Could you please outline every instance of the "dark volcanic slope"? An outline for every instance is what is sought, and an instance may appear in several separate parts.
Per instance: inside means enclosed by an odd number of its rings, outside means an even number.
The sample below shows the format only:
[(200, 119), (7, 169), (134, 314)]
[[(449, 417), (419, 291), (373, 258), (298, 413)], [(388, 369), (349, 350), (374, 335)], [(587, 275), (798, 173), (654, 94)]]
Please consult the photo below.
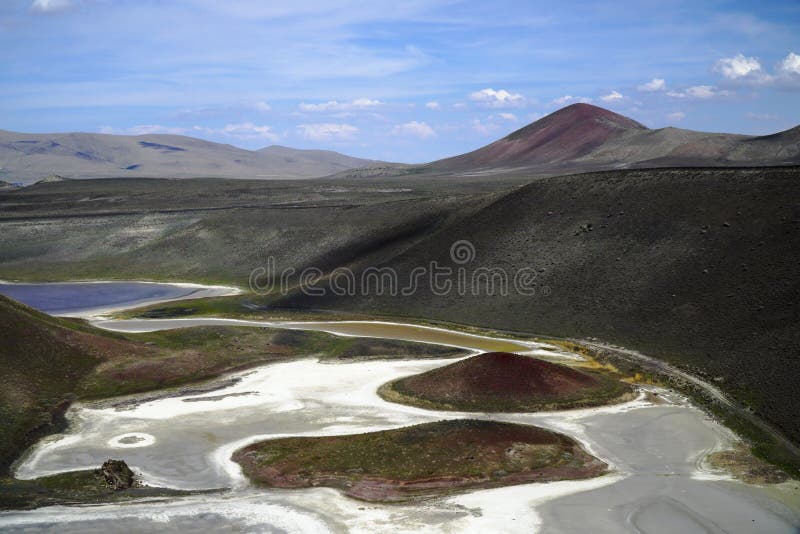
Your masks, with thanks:
[(527, 296), (511, 290), (509, 296), (489, 295), (484, 285), (478, 295), (450, 292), (442, 297), (433, 293), (426, 278), (419, 280), (421, 287), (410, 297), (369, 294), (355, 298), (293, 296), (288, 302), (312, 307), (354, 309), (437, 319), (560, 336), (594, 336), (674, 362), (704, 375), (800, 442), (800, 397), (796, 394), (800, 368), (800, 168), (744, 170), (698, 169), (624, 171), (545, 178), (513, 191), (473, 215), (450, 224), (382, 265), (396, 269), (404, 281), (415, 266), (428, 266), (432, 260), (455, 269), (448, 252), (453, 241), (467, 238), (475, 248), (475, 259), (466, 266), (471, 274), (479, 267), (502, 268), (511, 276), (520, 268), (535, 268), (537, 295)]
[(389, 387), (406, 398), (397, 401), (414, 403), (417, 399), (440, 409), (478, 411), (529, 411), (547, 409), (561, 409), (595, 405), (606, 403), (630, 391), (630, 387), (605, 376), (594, 373), (589, 373), (525, 356), (501, 352), (493, 352), (479, 355), (423, 373), (394, 381)]
[(0, 130), (0, 174), (6, 181), (30, 183), (49, 175), (56, 174), (71, 178), (123, 177), (171, 177), (176, 178), (199, 177), (250, 178), (268, 179), (283, 178), (304, 178), (325, 176), (356, 167), (366, 167), (380, 162), (352, 157), (329, 151), (315, 150), (301, 150), (275, 146), (253, 151), (185, 136), (155, 134), (135, 136), (81, 133), (28, 134)]
[[(433, 184), (421, 179), (412, 183), (406, 179), (376, 183), (332, 181), (98, 179), (69, 181), (30, 186), (14, 191), (0, 192), (0, 279), (84, 279), (127, 279), (214, 280), (246, 285), (251, 270), (265, 266), (269, 257), (275, 258), (277, 269), (315, 267), (324, 269), (379, 260), (402, 250), (463, 212), (470, 212), (488, 202), (483, 183), (452, 189), (452, 183)], [(497, 190), (499, 181), (489, 184)]]
[[(247, 284), (248, 273), (274, 256), (278, 269), (315, 266), (326, 272), (344, 265), (359, 273), (368, 265), (395, 267), (405, 282), (411, 269), (435, 261), (454, 268), (448, 253), (453, 241), (466, 238), (474, 244), (477, 257), (465, 267), (499, 267), (511, 274), (523, 266), (537, 269), (537, 295), (433, 294), (426, 278), (412, 297), (367, 295), (347, 298), (290, 295), (281, 304), (406, 315), (568, 337), (596, 336), (696, 370), (800, 441), (796, 379), (800, 372), (800, 168), (629, 170), (546, 178), (499, 193), (499, 181), (480, 178), (437, 180), (418, 175), (368, 181), (258, 182), (195, 180), (73, 180), (0, 193), (0, 278), (169, 278)], [(528, 173), (519, 173), (517, 183), (530, 180)]]
[(557, 111), (491, 144), (469, 153), (435, 162), (423, 169), (428, 172), (453, 173), (471, 173), (477, 170), (527, 169), (539, 175), (632, 167), (774, 165), (800, 163), (800, 127), (770, 136), (754, 137), (741, 135), (708, 133), (671, 128), (652, 130), (633, 120), (605, 109), (588, 104), (574, 104)]

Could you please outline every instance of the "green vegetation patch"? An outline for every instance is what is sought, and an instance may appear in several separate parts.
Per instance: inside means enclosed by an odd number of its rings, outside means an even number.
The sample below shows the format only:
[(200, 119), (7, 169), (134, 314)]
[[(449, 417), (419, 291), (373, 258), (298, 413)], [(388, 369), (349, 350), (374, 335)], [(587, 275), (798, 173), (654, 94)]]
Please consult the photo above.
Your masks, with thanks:
[[(209, 326), (186, 328), (149, 333), (123, 334), (98, 329), (81, 320), (52, 317), (0, 295), (0, 452), (0, 476), (8, 475), (12, 464), (24, 451), (42, 437), (67, 428), (64, 413), (72, 401), (98, 399), (184, 386), (215, 378), (226, 373), (268, 363), (312, 356), (324, 357), (339, 362), (353, 361), (366, 358), (414, 358), (456, 356), (462, 354), (458, 350), (417, 343), (338, 337), (326, 333), (249, 327)], [(32, 495), (29, 483), (18, 481), (25, 486), (14, 491), (12, 478), (3, 482), (9, 502), (23, 502), (26, 495)]]
[(326, 335), (303, 332), (296, 336), (288, 337), (278, 330), (261, 328), (218, 326), (202, 326), (139, 334), (126, 334), (126, 340), (132, 345), (140, 349), (134, 358), (122, 354), (101, 363), (78, 386), (77, 391), (81, 398), (92, 399), (144, 392), (164, 388), (180, 386), (217, 377), (222, 374), (255, 366), (314, 354), (324, 349)]
[(588, 454), (572, 438), (533, 426), (478, 420), (448, 420), (384, 431), (346, 436), (277, 439), (254, 444), (235, 452), (232, 459), (241, 465), (245, 474), (252, 480), (263, 485), (286, 488), (298, 488), (322, 485), (343, 489), (347, 495), (367, 500), (396, 500), (419, 495), (479, 487), (493, 487), (527, 482), (587, 478), (604, 472), (606, 465)]
[(64, 473), (30, 480), (20, 480), (9, 478), (0, 478), (0, 509), (30, 509), (42, 506), (74, 504), (89, 504), (130, 500), (145, 497), (173, 496), (186, 495), (191, 492), (138, 485), (124, 490), (115, 490), (107, 484), (99, 470), (84, 470)]

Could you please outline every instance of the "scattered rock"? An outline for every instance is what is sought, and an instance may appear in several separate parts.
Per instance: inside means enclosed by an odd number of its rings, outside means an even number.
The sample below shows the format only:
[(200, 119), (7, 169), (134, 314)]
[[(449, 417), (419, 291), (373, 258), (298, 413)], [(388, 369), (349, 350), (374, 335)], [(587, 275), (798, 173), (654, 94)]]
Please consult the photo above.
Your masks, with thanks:
[(103, 464), (99, 470), (97, 470), (98, 474), (102, 475), (107, 485), (115, 491), (127, 489), (133, 486), (135, 481), (133, 471), (127, 465), (124, 460), (118, 460), (108, 459)]
[(790, 478), (784, 471), (754, 456), (746, 446), (738, 445), (735, 449), (715, 452), (708, 456), (707, 460), (712, 469), (728, 472), (738, 479), (751, 484), (778, 484), (786, 481)]

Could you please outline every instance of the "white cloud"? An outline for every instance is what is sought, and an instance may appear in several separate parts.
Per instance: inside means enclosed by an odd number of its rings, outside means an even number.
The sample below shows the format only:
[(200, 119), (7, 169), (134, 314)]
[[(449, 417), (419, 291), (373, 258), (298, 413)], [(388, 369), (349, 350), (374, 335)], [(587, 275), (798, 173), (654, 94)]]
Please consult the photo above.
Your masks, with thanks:
[(246, 116), (252, 112), (265, 113), (272, 110), (271, 105), (264, 101), (241, 101), (239, 102), (207, 105), (207, 106), (178, 110), (175, 114), (175, 117), (180, 120), (196, 120), (204, 123), (209, 117), (222, 118), (228, 117), (232, 114), (239, 116)]
[(698, 86), (689, 87), (686, 91), (687, 96), (694, 98), (703, 99), (713, 98), (717, 93), (717, 91), (713, 86), (702, 85)]
[(256, 140), (260, 139), (276, 141), (281, 137), (273, 131), (270, 126), (262, 125), (256, 125), (250, 122), (229, 124), (217, 131), (224, 135), (235, 138), (245, 140)]
[(99, 129), (100, 133), (124, 135), (145, 135), (154, 134), (191, 135), (203, 134), (207, 136), (223, 136), (238, 140), (251, 141), (261, 140), (276, 141), (280, 139), (279, 135), (273, 131), (270, 126), (258, 125), (249, 122), (228, 124), (220, 128), (216, 128), (204, 126), (195, 126), (190, 129), (181, 127), (172, 127), (154, 124), (144, 125), (138, 125), (126, 128), (114, 128), (110, 126), (104, 126)]
[(666, 88), (666, 83), (664, 79), (657, 78), (653, 78), (651, 81), (644, 84), (638, 86), (636, 90), (643, 92), (649, 92), (664, 91)]
[(324, 141), (350, 139), (358, 132), (358, 128), (348, 124), (326, 123), (317, 123), (315, 124), (301, 124), (298, 127), (303, 137), (310, 140)]
[(434, 129), (424, 122), (412, 121), (402, 124), (396, 125), (393, 130), (394, 134), (412, 136), (424, 139), (430, 138), (436, 136)]
[(667, 115), (666, 118), (670, 121), (674, 122), (678, 122), (682, 120), (687, 116), (684, 112), (677, 111), (679, 112), (674, 112)]
[(763, 86), (775, 86), (789, 88), (800, 88), (800, 55), (790, 52), (782, 61), (778, 63), (773, 73), (767, 72), (762, 66), (757, 58), (745, 56), (741, 54), (731, 58), (720, 59), (715, 65), (715, 70), (731, 83), (738, 83), (753, 84)]
[(696, 86), (690, 87), (683, 91), (669, 91), (667, 95), (674, 98), (685, 99), (694, 99), (705, 100), (723, 96), (728, 96), (732, 94), (730, 91), (724, 90), (720, 90), (715, 87), (707, 85)]
[(518, 121), (518, 117), (514, 114), (513, 113), (503, 112), (504, 113), (499, 113), (498, 112), (497, 117), (504, 120), (509, 121), (515, 122)]
[(564, 96), (560, 97), (553, 100), (553, 103), (559, 105), (564, 105), (572, 103), (591, 103), (592, 99), (588, 97), (581, 97), (569, 95)]
[(174, 134), (178, 135), (186, 132), (186, 128), (174, 127), (169, 127), (158, 125), (137, 125), (128, 129), (128, 132), (132, 135), (159, 134)]
[(474, 119), (470, 124), (470, 128), (474, 131), (482, 135), (489, 135), (496, 131), (499, 127), (495, 124), (490, 122), (483, 122), (478, 119)]
[(606, 95), (601, 96), (600, 98), (603, 102), (607, 102), (607, 103), (616, 101), (621, 100), (624, 98), (622, 94), (614, 90), (610, 93)]
[(194, 126), (192, 130), (210, 136), (223, 136), (244, 141), (276, 141), (280, 139), (280, 135), (274, 132), (270, 126), (262, 125), (257, 125), (250, 122), (242, 123), (230, 123), (220, 128), (215, 128), (203, 126)]
[(187, 130), (185, 128), (175, 127), (170, 127), (152, 124), (150, 125), (137, 125), (126, 128), (114, 128), (110, 126), (104, 126), (99, 129), (100, 133), (108, 134), (127, 135), (167, 134), (180, 135), (185, 134)]
[[(470, 129), (484, 136), (494, 135), (498, 132), (507, 131), (510, 123), (515, 123), (520, 121), (519, 117), (512, 113), (502, 112), (487, 116), (485, 119), (473, 119), (469, 125)], [(538, 114), (535, 114), (531, 117), (540, 118)]]
[(791, 52), (777, 64), (773, 73), (767, 72), (756, 58), (749, 57), (739, 54), (732, 58), (723, 58), (716, 63), (715, 70), (721, 73), (725, 79), (732, 83), (738, 83), (753, 84), (763, 86), (791, 88), (793, 89), (800, 88), (800, 55)]
[(787, 56), (779, 65), (779, 69), (783, 74), (796, 75), (800, 75), (800, 55), (790, 52)]
[(524, 105), (525, 99), (521, 94), (511, 93), (503, 89), (497, 90), (491, 88), (487, 88), (471, 93), (469, 97), (472, 101), (477, 102), (490, 107), (502, 108), (503, 107), (516, 107)]
[(717, 61), (715, 68), (720, 73), (726, 78), (730, 80), (739, 80), (745, 78), (763, 78), (761, 63), (755, 57), (746, 57), (741, 53), (732, 58), (723, 58)]
[(31, 5), (32, 11), (40, 13), (51, 13), (64, 10), (72, 6), (72, 2), (69, 0), (34, 0)]
[(300, 103), (299, 107), (302, 111), (311, 112), (333, 112), (359, 110), (374, 108), (383, 104), (381, 101), (364, 98), (360, 98), (349, 102), (339, 102), (335, 100), (322, 103), (314, 104)]
[(441, 107), (439, 103), (435, 101), (430, 101), (425, 104), (425, 106), (429, 109), (433, 110), (437, 110)]

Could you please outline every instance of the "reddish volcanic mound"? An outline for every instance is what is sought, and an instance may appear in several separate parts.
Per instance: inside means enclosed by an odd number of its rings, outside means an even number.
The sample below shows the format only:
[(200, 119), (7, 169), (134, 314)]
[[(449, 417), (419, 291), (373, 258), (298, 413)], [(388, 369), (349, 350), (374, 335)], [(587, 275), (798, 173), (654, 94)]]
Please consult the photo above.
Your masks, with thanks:
[(630, 397), (631, 387), (608, 376), (593, 372), (583, 371), (512, 353), (493, 352), (479, 355), (417, 375), (397, 380), (382, 387), (380, 393), (387, 400), (436, 409), (475, 411), (529, 411), (571, 408), (604, 404)]
[(245, 475), (257, 484), (282, 488), (302, 488), (320, 486), (339, 488), (349, 496), (370, 501), (395, 501), (427, 495), (534, 482), (583, 479), (603, 474), (608, 465), (588, 454), (573, 438), (533, 426), (478, 420), (449, 420), (356, 435), (282, 438), (253, 444), (236, 451), (231, 459), (240, 464)]
[(593, 105), (580, 103), (568, 106), (514, 132), (506, 137), (475, 151), (459, 156), (440, 161), (436, 164), (446, 169), (485, 167), (514, 166), (537, 164), (552, 164), (570, 161), (585, 155), (612, 139), (630, 131), (645, 131), (649, 129), (632, 119)]

